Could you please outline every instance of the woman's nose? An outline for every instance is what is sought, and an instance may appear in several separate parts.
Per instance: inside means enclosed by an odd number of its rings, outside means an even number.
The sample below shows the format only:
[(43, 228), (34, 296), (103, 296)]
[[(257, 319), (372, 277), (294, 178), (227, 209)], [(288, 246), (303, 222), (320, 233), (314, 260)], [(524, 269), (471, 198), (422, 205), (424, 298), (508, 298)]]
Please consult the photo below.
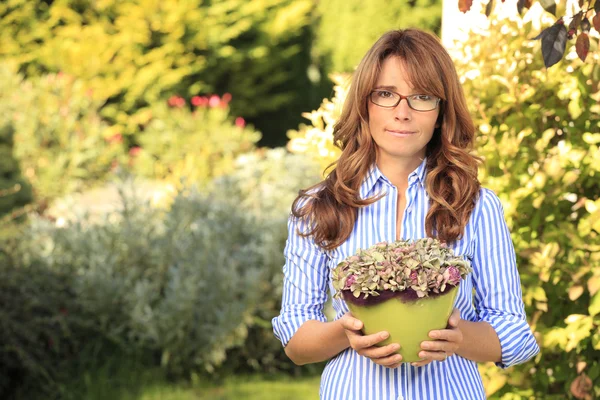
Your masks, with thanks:
[(395, 118), (401, 120), (410, 120), (411, 116), (412, 109), (409, 107), (407, 99), (401, 99), (399, 103), (395, 108), (394, 110)]

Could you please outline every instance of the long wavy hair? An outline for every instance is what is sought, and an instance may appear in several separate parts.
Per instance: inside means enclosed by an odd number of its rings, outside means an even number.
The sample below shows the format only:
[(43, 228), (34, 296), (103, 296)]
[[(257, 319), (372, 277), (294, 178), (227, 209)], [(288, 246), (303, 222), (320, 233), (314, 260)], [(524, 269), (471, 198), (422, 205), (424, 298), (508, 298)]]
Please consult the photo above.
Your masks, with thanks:
[(436, 237), (445, 242), (451, 242), (461, 237), (475, 204), (480, 188), (476, 172), (481, 159), (471, 154), (475, 130), (454, 65), (449, 55), (436, 36), (417, 29), (387, 31), (368, 51), (353, 74), (351, 85), (339, 119), (334, 127), (334, 142), (342, 151), (340, 158), (325, 170), (329, 172), (323, 181), (307, 189), (300, 191), (292, 206), (293, 217), (306, 220), (308, 228), (299, 234), (303, 236), (313, 236), (315, 243), (325, 250), (333, 250), (347, 240), (354, 228), (359, 208), (376, 202), (382, 195), (365, 199), (360, 198), (359, 188), (376, 159), (376, 145), (369, 132), (368, 97), (375, 85), (384, 61), (390, 56), (398, 56), (403, 61), (408, 75), (407, 79), (414, 87), (415, 91), (436, 96), (441, 99), (438, 123), (426, 150), (427, 161), (426, 188), (430, 198), (429, 208), (425, 223), (426, 232), (429, 237)]

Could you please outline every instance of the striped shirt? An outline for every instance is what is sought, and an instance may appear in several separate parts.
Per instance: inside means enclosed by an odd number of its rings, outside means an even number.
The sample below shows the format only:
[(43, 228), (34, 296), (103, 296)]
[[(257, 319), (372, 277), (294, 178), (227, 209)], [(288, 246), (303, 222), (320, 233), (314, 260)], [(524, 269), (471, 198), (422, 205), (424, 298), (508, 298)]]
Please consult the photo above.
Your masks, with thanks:
[[(472, 264), (473, 272), (461, 283), (454, 306), (460, 310), (461, 319), (472, 321), (486, 321), (496, 330), (501, 345), (502, 359), (498, 366), (504, 368), (527, 361), (538, 353), (539, 349), (526, 319), (514, 249), (498, 197), (490, 190), (483, 188), (461, 239), (450, 245), (456, 254), (464, 255)], [(374, 164), (358, 191), (362, 199), (382, 193), (387, 195), (374, 203), (359, 209), (354, 229), (349, 238), (335, 250), (327, 251), (318, 248), (312, 239), (299, 236), (295, 229), (305, 230), (304, 224), (290, 217), (288, 224), (288, 239), (285, 247), (284, 284), (281, 313), (272, 322), (275, 335), (285, 346), (302, 324), (308, 320), (328, 321), (322, 309), (328, 298), (328, 291), (334, 293), (330, 271), (343, 259), (356, 253), (358, 248), (367, 248), (381, 241), (394, 241), (396, 232), (397, 189)], [(414, 367), (405, 362), (395, 369), (379, 366), (348, 347), (328, 361), (322, 374), (319, 397), (324, 400), (366, 400), (461, 399), (470, 400), (485, 399), (485, 393), (476, 362), (454, 355), (443, 362), (434, 361), (422, 367)], [(425, 220), (429, 205), (429, 197), (425, 188), (426, 166), (424, 161), (409, 176), (409, 183), (406, 193), (406, 207), (402, 218), (401, 235), (404, 240), (426, 237)], [(337, 320), (348, 311), (347, 304), (341, 299), (333, 299)]]

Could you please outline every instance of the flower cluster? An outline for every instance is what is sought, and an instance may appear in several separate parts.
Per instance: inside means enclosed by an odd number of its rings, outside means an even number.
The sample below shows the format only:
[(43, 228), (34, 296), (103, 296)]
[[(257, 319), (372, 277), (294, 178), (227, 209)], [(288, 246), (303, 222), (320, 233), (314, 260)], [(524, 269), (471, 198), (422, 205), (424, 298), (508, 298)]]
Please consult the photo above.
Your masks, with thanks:
[(442, 293), (448, 288), (456, 286), (471, 270), (469, 261), (454, 255), (453, 251), (437, 239), (426, 238), (413, 241), (381, 242), (365, 250), (360, 248), (356, 255), (351, 256), (339, 263), (333, 271), (333, 285), (336, 290), (336, 297), (342, 297), (342, 291), (350, 291), (355, 298), (359, 298), (362, 294), (365, 300), (369, 295), (378, 296), (384, 291), (393, 292), (414, 291), (419, 298)]

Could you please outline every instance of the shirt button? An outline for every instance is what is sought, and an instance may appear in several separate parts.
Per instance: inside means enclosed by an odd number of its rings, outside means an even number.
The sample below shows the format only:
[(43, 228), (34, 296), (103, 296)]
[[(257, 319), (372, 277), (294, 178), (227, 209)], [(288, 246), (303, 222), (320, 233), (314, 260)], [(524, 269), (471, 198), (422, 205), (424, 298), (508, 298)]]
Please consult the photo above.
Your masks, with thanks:
[(404, 400), (404, 397), (401, 395), (399, 395), (397, 399), (398, 400)]

